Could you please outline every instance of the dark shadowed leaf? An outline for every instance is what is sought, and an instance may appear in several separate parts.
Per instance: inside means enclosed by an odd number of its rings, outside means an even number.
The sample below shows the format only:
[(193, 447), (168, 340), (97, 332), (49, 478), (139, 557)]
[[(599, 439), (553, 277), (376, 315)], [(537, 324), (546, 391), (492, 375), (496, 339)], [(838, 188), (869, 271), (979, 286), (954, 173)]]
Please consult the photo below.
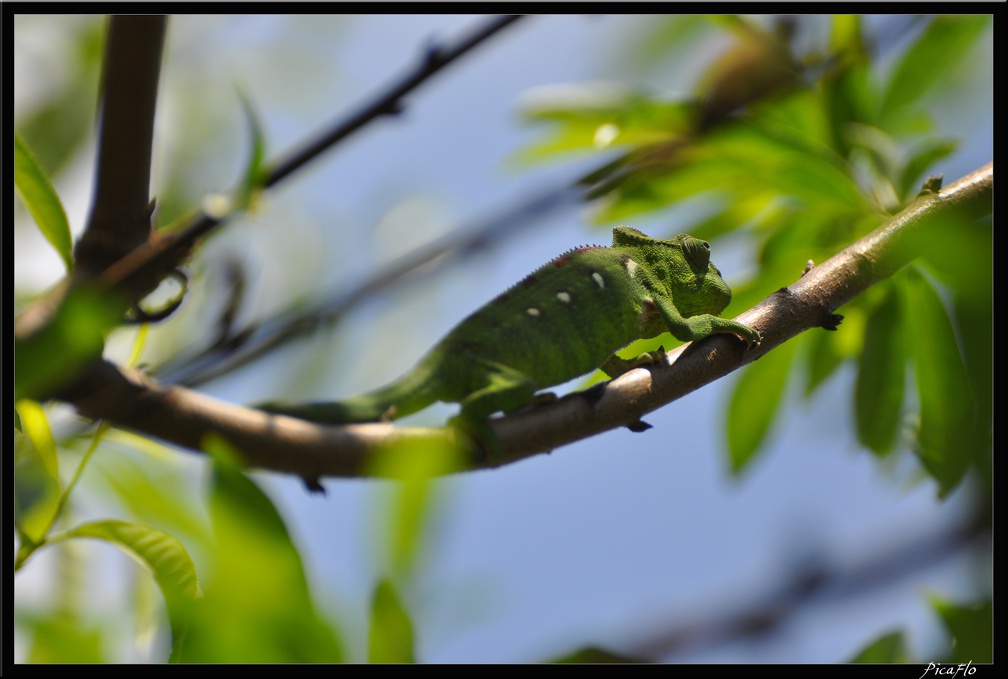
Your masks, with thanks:
[(906, 651), (905, 641), (901, 632), (893, 632), (881, 636), (861, 650), (850, 662), (857, 663), (881, 664), (886, 663), (905, 663), (909, 661)]
[(891, 451), (899, 425), (903, 401), (906, 370), (906, 344), (903, 329), (905, 321), (898, 292), (890, 286), (879, 286), (886, 289), (885, 297), (869, 316), (866, 327), (864, 345), (858, 364), (858, 372), (855, 390), (855, 409), (858, 435), (861, 443), (879, 455)]
[(728, 449), (732, 473), (738, 474), (750, 463), (765, 440), (785, 392), (797, 343), (792, 341), (778, 347), (744, 369), (732, 393), (728, 408), (726, 425)]
[(937, 597), (931, 597), (932, 604), (942, 619), (952, 638), (952, 648), (948, 660), (959, 663), (991, 663), (993, 659), (993, 634), (992, 603), (989, 599), (975, 605), (961, 605), (942, 600)]
[(920, 409), (920, 427), (917, 438), (918, 455), (927, 471), (938, 481), (940, 495), (945, 496), (958, 485), (970, 463), (973, 453), (962, 445), (965, 432), (974, 425), (973, 418), (975, 413), (968, 381), (952, 326), (942, 301), (931, 283), (914, 268), (910, 268), (902, 279), (903, 290), (913, 314), (908, 314), (908, 335), (913, 338), (912, 355)]

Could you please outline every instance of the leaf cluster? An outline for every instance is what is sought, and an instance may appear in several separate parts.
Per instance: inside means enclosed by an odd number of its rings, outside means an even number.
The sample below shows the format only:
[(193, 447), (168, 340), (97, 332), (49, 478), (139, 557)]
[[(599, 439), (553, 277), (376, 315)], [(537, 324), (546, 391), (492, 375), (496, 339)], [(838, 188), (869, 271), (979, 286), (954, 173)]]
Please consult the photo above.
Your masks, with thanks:
[[(956, 141), (940, 136), (926, 109), (927, 97), (954, 72), (991, 20), (985, 15), (940, 16), (927, 19), (887, 71), (869, 46), (874, 42), (861, 17), (848, 15), (830, 17), (828, 47), (822, 52), (797, 52), (792, 19), (770, 28), (744, 18), (676, 18), (655, 29), (655, 34), (673, 33), (681, 40), (692, 31), (721, 31), (730, 44), (708, 67), (690, 98), (672, 98), (639, 90), (600, 86), (546, 93), (525, 109), (526, 117), (549, 132), (517, 156), (524, 162), (542, 162), (576, 154), (608, 155), (606, 166), (582, 179), (597, 200), (596, 221), (608, 223), (694, 210), (677, 229), (707, 240), (744, 234), (759, 266), (749, 279), (733, 285), (733, 309), (749, 308), (770, 291), (794, 281), (808, 261), (821, 261), (862, 236), (915, 199), (928, 171), (956, 151)], [(991, 409), (990, 388), (991, 240), (989, 218), (976, 223), (949, 223), (934, 229), (919, 244), (921, 255), (913, 265), (845, 306), (841, 333), (809, 332), (748, 366), (736, 384), (725, 417), (731, 470), (739, 473), (755, 460), (783, 406), (789, 385), (800, 378), (807, 397), (846, 364), (858, 371), (852, 399), (859, 441), (881, 457), (901, 447), (911, 447), (943, 495), (953, 491), (971, 465), (989, 475)], [(654, 348), (639, 342), (627, 349), (627, 356)], [(659, 42), (645, 40), (653, 59)], [(665, 335), (652, 344), (676, 343)]]

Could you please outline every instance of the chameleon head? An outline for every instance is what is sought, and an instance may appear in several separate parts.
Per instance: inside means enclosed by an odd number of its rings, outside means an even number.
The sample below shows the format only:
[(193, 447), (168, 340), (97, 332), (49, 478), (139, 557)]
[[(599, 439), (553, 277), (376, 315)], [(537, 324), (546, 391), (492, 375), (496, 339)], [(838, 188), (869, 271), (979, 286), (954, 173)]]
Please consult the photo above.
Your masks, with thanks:
[(684, 316), (693, 316), (699, 314), (719, 315), (731, 301), (731, 292), (717, 268), (710, 260), (710, 243), (685, 234), (680, 234), (671, 239), (654, 239), (631, 227), (619, 226), (614, 229), (613, 245), (633, 250), (634, 256), (640, 259), (661, 283), (665, 285), (679, 312)]

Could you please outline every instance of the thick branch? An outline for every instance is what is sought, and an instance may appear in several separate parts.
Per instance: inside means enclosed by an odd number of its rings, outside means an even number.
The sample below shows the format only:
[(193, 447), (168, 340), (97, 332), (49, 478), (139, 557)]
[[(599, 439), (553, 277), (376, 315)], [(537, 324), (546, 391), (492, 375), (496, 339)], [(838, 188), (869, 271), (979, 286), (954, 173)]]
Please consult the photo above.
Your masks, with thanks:
[[(774, 294), (737, 319), (758, 328), (764, 337), (760, 347), (746, 352), (737, 338), (718, 334), (670, 353), (668, 367), (633, 370), (589, 394), (574, 393), (547, 405), (510, 414), (493, 422), (504, 456), (494, 464), (473, 464), (474, 468), (509, 463), (620, 426), (635, 424), (641, 416), (750, 362), (804, 330), (829, 324), (833, 311), (908, 262), (915, 254), (907, 245), (926, 226), (948, 217), (974, 218), (991, 210), (993, 167), (990, 163), (939, 192), (921, 199), (865, 237), (805, 275), (793, 285)], [(218, 433), (242, 450), (251, 464), (261, 468), (294, 473), (313, 481), (319, 476), (360, 475), (368, 455), (398, 437), (446, 437), (442, 430), (396, 428), (386, 424), (324, 426), (221, 403), (180, 387), (163, 387), (105, 362), (68, 397), (86, 417), (99, 418), (196, 450), (207, 433)]]
[(76, 274), (83, 279), (92, 278), (130, 251), (148, 240), (150, 230), (149, 191), (155, 110), (166, 18), (162, 16), (131, 16), (113, 16), (109, 19), (104, 61), (103, 88), (100, 109), (94, 195), (87, 227), (76, 248)]

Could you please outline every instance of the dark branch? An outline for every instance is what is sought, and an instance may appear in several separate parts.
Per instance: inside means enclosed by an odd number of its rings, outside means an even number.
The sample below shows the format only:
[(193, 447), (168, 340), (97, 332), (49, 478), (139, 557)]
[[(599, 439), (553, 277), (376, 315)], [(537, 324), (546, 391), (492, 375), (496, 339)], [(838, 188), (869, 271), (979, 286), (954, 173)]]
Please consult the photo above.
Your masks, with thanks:
[(90, 279), (148, 239), (150, 232), (149, 197), (153, 132), (159, 75), (166, 18), (162, 16), (130, 16), (111, 16), (108, 23), (98, 134), (98, 146), (94, 196), (86, 229), (76, 248), (76, 273), (80, 279)]

